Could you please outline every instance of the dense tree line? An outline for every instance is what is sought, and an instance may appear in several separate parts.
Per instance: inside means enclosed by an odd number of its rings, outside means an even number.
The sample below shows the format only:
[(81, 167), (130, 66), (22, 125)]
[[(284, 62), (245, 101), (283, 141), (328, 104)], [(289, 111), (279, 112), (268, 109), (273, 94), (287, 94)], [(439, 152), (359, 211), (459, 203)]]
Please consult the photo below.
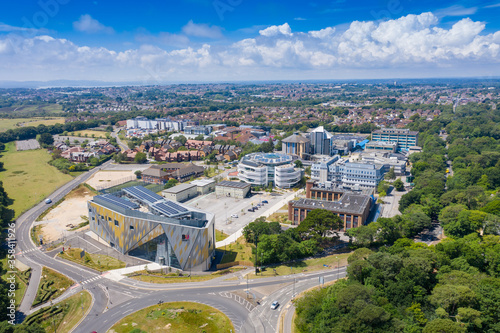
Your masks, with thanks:
[(480, 236), (474, 233), (459, 240), (448, 239), (432, 247), (403, 238), (395, 242), (393, 246), (380, 248), (377, 253), (365, 248), (358, 249), (349, 258), (348, 279), (341, 281), (330, 287), (321, 289), (308, 294), (296, 302), (297, 315), (296, 324), (300, 332), (422, 332), (426, 333), (443, 332), (500, 332), (500, 236)]

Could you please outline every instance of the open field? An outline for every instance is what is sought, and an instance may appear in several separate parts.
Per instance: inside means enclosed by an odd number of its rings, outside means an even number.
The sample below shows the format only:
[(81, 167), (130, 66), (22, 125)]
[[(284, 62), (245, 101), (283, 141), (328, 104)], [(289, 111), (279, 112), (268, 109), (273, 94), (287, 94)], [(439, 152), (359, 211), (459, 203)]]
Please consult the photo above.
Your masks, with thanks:
[(102, 131), (90, 130), (81, 130), (83, 131), (69, 132), (68, 134), (69, 136), (73, 136), (89, 138), (93, 138), (92, 135), (94, 135), (94, 138), (106, 138), (106, 132)]
[(0, 113), (7, 113), (11, 115), (15, 115), (20, 117), (28, 117), (36, 113), (55, 113), (62, 112), (62, 106), (58, 104), (42, 104), (40, 105), (33, 105), (17, 106), (0, 108)]
[(44, 243), (49, 243), (61, 238), (66, 235), (69, 235), (69, 231), (83, 222), (88, 222), (87, 201), (91, 199), (95, 194), (91, 192), (88, 188), (83, 185), (80, 185), (66, 196), (62, 202), (52, 206), (49, 212), (36, 223), (41, 226), (41, 233), (43, 236)]
[(16, 151), (14, 143), (11, 142), (6, 145), (6, 151), (2, 153), (0, 159), (4, 164), (5, 171), (0, 173), (0, 181), (2, 181), (5, 189), (9, 196), (15, 201), (9, 208), (14, 209), (16, 218), (24, 211), (30, 208), (58, 188), (72, 179), (70, 175), (63, 174), (54, 167), (47, 163), (51, 158), (47, 151), (43, 150)]
[(191, 278), (187, 275), (178, 276), (177, 273), (169, 273), (165, 274), (158, 272), (149, 272), (149, 273), (144, 270), (133, 273), (138, 275), (131, 274), (129, 277), (136, 280), (146, 282), (163, 284), (168, 283), (198, 282), (210, 280), (215, 278), (236, 272), (245, 269), (245, 267), (236, 266), (230, 268), (218, 271), (210, 274), (202, 275), (192, 275)]
[[(24, 273), (20, 271), (16, 268), (14, 272), (16, 284), (15, 297), (15, 303), (16, 307), (19, 306), (26, 291), (27, 285), (20, 276), (24, 276), (25, 281), (29, 281), (29, 272)], [(1, 277), (5, 282), (10, 282), (6, 279), (11, 277), (12, 273), (8, 272), (10, 271), (7, 261), (7, 258), (3, 258), (5, 259), (0, 260), (2, 267)]]
[(116, 186), (129, 181), (136, 180), (137, 178), (133, 171), (99, 171), (93, 175), (90, 179), (85, 182), (93, 188), (98, 190), (111, 187)]
[(115, 269), (123, 268), (127, 265), (124, 262), (110, 256), (105, 255), (101, 254), (94, 254), (86, 252), (84, 257), (82, 258), (79, 256), (83, 249), (76, 248), (66, 249), (63, 254), (56, 255), (61, 258), (69, 260), (88, 267), (100, 271), (105, 271)]
[(40, 117), (35, 117), (33, 118), (23, 118), (1, 119), (0, 122), (0, 132), (6, 131), (9, 129), (13, 129), (21, 127), (35, 126), (35, 127), (41, 124), (48, 125), (53, 125), (59, 123), (64, 123), (64, 117), (46, 117), (48, 118)]
[(73, 281), (65, 276), (53, 270), (43, 266), (41, 277), (41, 282), (38, 289), (33, 306), (36, 306), (45, 303), (58, 297), (63, 294), (66, 289), (70, 287), (73, 283)]
[(278, 275), (283, 275), (296, 274), (306, 272), (312, 272), (325, 269), (328, 269), (345, 266), (347, 265), (347, 259), (353, 252), (348, 253), (343, 253), (331, 255), (319, 258), (315, 258), (282, 265), (270, 266), (264, 269), (256, 275), (254, 273), (250, 273), (247, 278), (252, 279), (264, 277), (270, 277)]
[(252, 249), (254, 248), (253, 244), (247, 243), (243, 236), (238, 238), (235, 243), (232, 243), (226, 246), (217, 248), (222, 251), (224, 250), (226, 251), (221, 261), (221, 264), (237, 261), (253, 261), (254, 259), (252, 253)]
[[(73, 327), (74, 327), (87, 311), (91, 304), (92, 300), (90, 295), (87, 291), (83, 291), (70, 297), (51, 307), (45, 308), (38, 311), (26, 318), (26, 322), (33, 320), (41, 325), (47, 333), (58, 332), (70, 332)], [(36, 319), (32, 317), (38, 317)]]
[(234, 327), (228, 317), (220, 311), (207, 305), (189, 302), (174, 302), (158, 305), (154, 305), (127, 316), (115, 324), (108, 332), (111, 333), (126, 333), (137, 330), (137, 332), (153, 332), (158, 330), (165, 331), (180, 333), (203, 332), (209, 333), (222, 332), (235, 332)]

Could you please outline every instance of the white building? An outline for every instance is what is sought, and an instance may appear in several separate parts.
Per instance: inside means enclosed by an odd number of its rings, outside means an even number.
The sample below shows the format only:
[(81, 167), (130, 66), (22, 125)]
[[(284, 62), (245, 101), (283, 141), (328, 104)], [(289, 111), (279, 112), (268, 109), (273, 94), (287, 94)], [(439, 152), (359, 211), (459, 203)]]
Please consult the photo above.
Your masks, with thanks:
[(340, 185), (344, 187), (353, 189), (368, 188), (372, 189), (377, 187), (378, 183), (382, 180), (384, 172), (383, 171), (383, 165), (367, 163), (360, 163), (350, 162), (336, 155), (331, 158), (316, 163), (311, 166), (311, 179), (320, 183), (329, 184)]
[(142, 116), (140, 116), (135, 118), (127, 120), (127, 135), (132, 135), (139, 132), (147, 134), (150, 133), (154, 133), (158, 131), (171, 131), (178, 132), (183, 131), (187, 124), (185, 121), (179, 121), (173, 120), (169, 118), (159, 118), (152, 120)]
[(253, 185), (260, 186), (266, 186), (270, 183), (279, 188), (290, 188), (299, 183), (302, 177), (302, 169), (295, 167), (292, 156), (278, 153), (255, 153), (244, 156), (238, 165), (238, 176), (240, 180)]

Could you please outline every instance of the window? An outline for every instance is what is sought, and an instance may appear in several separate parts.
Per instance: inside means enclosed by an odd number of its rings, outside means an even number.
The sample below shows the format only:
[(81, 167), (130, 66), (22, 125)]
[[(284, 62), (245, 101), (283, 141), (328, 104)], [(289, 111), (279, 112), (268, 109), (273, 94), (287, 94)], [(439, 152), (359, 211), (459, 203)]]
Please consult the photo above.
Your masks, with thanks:
[(115, 226), (119, 226), (119, 222), (116, 220), (114, 220), (114, 224)]
[(129, 229), (130, 227), (130, 230), (134, 230), (135, 229), (134, 226), (130, 225)]

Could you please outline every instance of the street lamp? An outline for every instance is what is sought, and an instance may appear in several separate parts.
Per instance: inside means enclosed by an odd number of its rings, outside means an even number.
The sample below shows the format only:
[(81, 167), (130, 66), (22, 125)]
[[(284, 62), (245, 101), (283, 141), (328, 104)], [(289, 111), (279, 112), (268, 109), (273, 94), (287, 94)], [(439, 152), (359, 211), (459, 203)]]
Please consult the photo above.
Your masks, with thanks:
[(340, 270), (339, 264), (339, 260), (337, 256), (336, 258), (338, 263), (337, 268), (337, 281), (339, 278), (339, 268)]
[(190, 274), (189, 275), (191, 281), (191, 273), (192, 263), (190, 257), (190, 256), (189, 254), (188, 258), (190, 270)]

